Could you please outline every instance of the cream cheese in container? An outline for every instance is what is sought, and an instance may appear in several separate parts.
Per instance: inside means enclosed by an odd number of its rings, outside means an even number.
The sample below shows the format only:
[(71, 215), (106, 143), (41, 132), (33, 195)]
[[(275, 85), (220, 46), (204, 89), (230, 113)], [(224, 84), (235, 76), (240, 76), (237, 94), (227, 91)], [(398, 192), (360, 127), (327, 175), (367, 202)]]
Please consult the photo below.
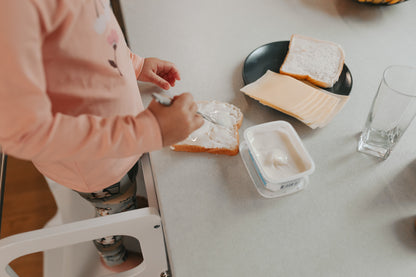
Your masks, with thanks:
[(246, 129), (244, 133), (244, 137), (245, 141), (240, 144), (240, 154), (248, 171), (250, 176), (258, 191), (263, 196), (269, 198), (287, 195), (302, 190), (307, 184), (309, 180), (308, 175), (314, 172), (315, 166), (313, 161), (295, 130), (288, 122), (282, 121), (276, 121), (253, 126)]

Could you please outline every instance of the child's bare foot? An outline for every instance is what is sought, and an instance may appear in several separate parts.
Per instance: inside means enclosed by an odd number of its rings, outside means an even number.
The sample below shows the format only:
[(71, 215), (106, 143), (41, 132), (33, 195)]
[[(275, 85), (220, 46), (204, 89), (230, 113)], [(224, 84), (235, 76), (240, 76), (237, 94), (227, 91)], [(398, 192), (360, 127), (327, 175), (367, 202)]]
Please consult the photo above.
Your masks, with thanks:
[(123, 272), (131, 269), (137, 266), (143, 262), (143, 258), (141, 254), (134, 252), (128, 251), (127, 253), (127, 257), (126, 261), (118, 265), (114, 266), (108, 266), (104, 261), (102, 258), (100, 258), (102, 265), (109, 270), (113, 272)]

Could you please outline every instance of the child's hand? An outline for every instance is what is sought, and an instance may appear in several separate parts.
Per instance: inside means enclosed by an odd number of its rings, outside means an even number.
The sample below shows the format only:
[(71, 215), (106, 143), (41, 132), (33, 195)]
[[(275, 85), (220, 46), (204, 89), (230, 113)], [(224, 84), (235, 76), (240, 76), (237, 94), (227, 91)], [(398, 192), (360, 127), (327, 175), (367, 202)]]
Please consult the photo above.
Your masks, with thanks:
[(196, 103), (194, 102), (193, 97), (190, 93), (184, 93), (178, 96), (175, 96), (171, 106), (164, 106), (153, 100), (148, 107), (148, 108), (155, 116), (158, 120), (162, 135), (163, 146), (168, 146), (184, 140), (191, 133), (203, 125), (204, 121), (201, 116), (196, 113), (198, 108)]
[(139, 81), (150, 82), (155, 84), (163, 89), (167, 90), (175, 85), (176, 80), (180, 80), (179, 72), (173, 63), (155, 58), (145, 58), (142, 70), (138, 78)]

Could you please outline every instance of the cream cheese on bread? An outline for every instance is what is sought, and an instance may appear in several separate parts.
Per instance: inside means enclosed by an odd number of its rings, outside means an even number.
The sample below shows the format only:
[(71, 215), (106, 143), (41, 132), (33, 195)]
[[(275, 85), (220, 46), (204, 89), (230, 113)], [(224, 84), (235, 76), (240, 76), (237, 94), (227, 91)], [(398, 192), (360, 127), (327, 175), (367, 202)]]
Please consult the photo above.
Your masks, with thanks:
[(215, 101), (198, 102), (198, 110), (212, 118), (220, 124), (215, 124), (205, 120), (203, 126), (191, 133), (186, 139), (181, 142), (171, 146), (172, 149), (176, 151), (197, 152), (207, 152), (220, 154), (233, 155), (238, 154), (239, 138), (238, 129), (240, 128), (243, 117), (243, 115), (237, 107), (231, 104)]

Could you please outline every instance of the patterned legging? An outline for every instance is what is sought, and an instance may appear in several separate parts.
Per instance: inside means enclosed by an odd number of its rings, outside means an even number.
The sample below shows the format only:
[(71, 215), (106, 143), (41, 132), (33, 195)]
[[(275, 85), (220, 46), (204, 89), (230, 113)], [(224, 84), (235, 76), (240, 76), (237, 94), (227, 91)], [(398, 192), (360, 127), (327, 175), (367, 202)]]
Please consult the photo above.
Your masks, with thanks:
[[(136, 209), (137, 205), (136, 196), (136, 192), (137, 186), (136, 181), (136, 177), (138, 170), (138, 163), (136, 163), (134, 167), (121, 179), (121, 181), (102, 190), (91, 193), (86, 193), (78, 192), (82, 197), (90, 202), (95, 208), (96, 212), (96, 216), (102, 216), (114, 214), (130, 210)], [(125, 261), (127, 257), (127, 251), (123, 244), (123, 236), (117, 235), (106, 237), (94, 240), (94, 243), (101, 257), (108, 266), (113, 266), (118, 265)]]

